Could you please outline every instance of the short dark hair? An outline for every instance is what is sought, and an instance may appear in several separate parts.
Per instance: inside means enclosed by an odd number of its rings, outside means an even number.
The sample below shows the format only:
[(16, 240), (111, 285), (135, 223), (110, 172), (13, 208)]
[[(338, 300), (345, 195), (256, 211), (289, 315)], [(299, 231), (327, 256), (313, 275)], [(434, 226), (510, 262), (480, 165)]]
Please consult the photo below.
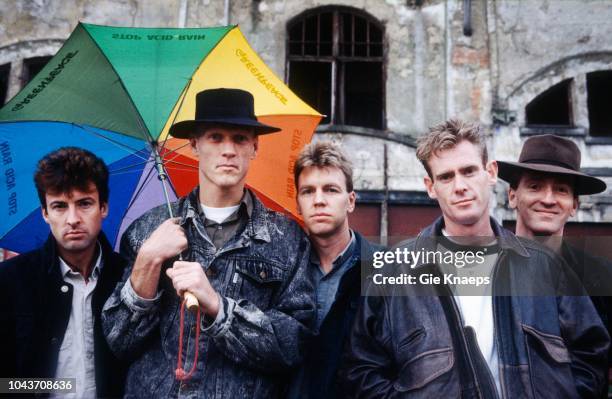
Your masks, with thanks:
[(300, 174), (305, 168), (310, 167), (324, 168), (327, 167), (335, 167), (341, 170), (346, 180), (346, 188), (349, 193), (353, 191), (353, 175), (352, 164), (346, 156), (339, 146), (327, 141), (311, 143), (303, 148), (294, 165), (294, 177), (296, 188), (298, 187), (298, 182)]
[(100, 204), (108, 203), (109, 190), (108, 186), (109, 174), (108, 169), (103, 160), (88, 150), (76, 147), (62, 147), (46, 155), (38, 162), (34, 180), (41, 206), (47, 208), (45, 193), (67, 193), (75, 189), (88, 192), (91, 182), (95, 185), (99, 194)]

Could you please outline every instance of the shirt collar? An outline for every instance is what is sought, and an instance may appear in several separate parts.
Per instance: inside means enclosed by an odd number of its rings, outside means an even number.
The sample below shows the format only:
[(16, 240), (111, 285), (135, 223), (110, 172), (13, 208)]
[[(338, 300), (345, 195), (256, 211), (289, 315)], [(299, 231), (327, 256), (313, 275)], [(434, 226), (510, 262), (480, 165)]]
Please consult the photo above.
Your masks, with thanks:
[[(332, 261), (333, 266), (332, 270), (336, 268), (339, 265), (343, 264), (353, 253), (353, 249), (356, 242), (356, 237), (352, 230), (349, 230), (351, 237), (348, 243), (339, 255), (335, 258), (333, 262)], [(310, 258), (311, 262), (312, 263), (318, 266), (320, 265), (320, 261), (313, 246)]]
[[(98, 250), (98, 256), (91, 274), (90, 279), (95, 280), (97, 279), (100, 273), (103, 266), (102, 259), (102, 249), (99, 242), (97, 242)], [(60, 255), (59, 260), (60, 268), (62, 277), (65, 277), (70, 274), (78, 274), (76, 271), (75, 273)]]

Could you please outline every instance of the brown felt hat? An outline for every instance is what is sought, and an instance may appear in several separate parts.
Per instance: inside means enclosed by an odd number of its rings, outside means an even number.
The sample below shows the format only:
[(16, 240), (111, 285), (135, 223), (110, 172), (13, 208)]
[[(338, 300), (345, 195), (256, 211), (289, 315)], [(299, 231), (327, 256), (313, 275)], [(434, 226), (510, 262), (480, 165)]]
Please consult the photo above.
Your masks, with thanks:
[(550, 134), (531, 137), (525, 141), (520, 154), (518, 162), (512, 162), (498, 161), (500, 178), (512, 184), (518, 181), (523, 171), (532, 171), (573, 176), (575, 180), (574, 190), (576, 195), (596, 194), (606, 190), (606, 183), (602, 180), (588, 175), (580, 171), (581, 155), (579, 148), (573, 141), (566, 138)]

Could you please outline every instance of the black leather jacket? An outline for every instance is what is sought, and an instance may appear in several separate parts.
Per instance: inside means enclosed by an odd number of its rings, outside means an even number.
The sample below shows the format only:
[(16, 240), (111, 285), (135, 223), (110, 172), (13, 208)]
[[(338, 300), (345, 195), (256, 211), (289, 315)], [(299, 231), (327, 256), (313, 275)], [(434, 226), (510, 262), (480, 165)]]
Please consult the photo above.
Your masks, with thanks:
[[(609, 337), (588, 296), (497, 296), (505, 283), (527, 286), (535, 281), (562, 280), (562, 262), (537, 244), (518, 238), (491, 220), (500, 249), (493, 280), (494, 337), (499, 358), (499, 373), (503, 398), (599, 398), (604, 385)], [(352, 398), (494, 398), (498, 396), (492, 376), (478, 348), (474, 329), (463, 326), (457, 304), (447, 287), (438, 288), (422, 285), (415, 288), (422, 291), (406, 295), (372, 285), (362, 303), (351, 335), (344, 367), (345, 382)], [(431, 237), (440, 236), (443, 222), (440, 218), (416, 238), (401, 245), (410, 249), (431, 247)], [(436, 273), (438, 266), (418, 265), (413, 273)]]

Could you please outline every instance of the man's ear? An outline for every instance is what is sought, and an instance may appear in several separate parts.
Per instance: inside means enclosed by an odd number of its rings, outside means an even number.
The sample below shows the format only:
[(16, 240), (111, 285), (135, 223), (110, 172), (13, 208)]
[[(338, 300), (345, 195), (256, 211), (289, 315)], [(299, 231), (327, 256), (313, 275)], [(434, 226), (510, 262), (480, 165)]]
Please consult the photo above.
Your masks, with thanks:
[(579, 200), (577, 196), (574, 196), (573, 201), (573, 207), (570, 213), (570, 216), (573, 217), (576, 215), (578, 207), (579, 207)]
[(255, 135), (254, 140), (254, 149), (253, 153), (251, 157), (251, 159), (255, 159), (255, 158), (257, 154), (259, 142), (258, 144), (258, 135)]
[(518, 203), (516, 192), (512, 187), (509, 187), (508, 190), (508, 195), (509, 205), (511, 209), (516, 209), (517, 207), (517, 201)]
[(496, 161), (492, 160), (487, 163), (487, 164), (485, 168), (489, 177), (489, 184), (491, 185), (495, 185), (497, 181), (498, 171), (498, 165)]
[(199, 156), (197, 146), (197, 141), (195, 138), (191, 137), (190, 139), (189, 137), (189, 141), (193, 154), (197, 157)]
[(109, 209), (108, 207), (108, 203), (104, 202), (106, 203), (102, 203), (100, 207), (101, 209), (102, 218), (104, 219), (105, 218), (108, 216)]
[(349, 200), (349, 202), (347, 210), (350, 214), (351, 213), (354, 211), (356, 202), (356, 195), (355, 191), (351, 191), (349, 194), (348, 202)]
[(437, 196), (434, 189), (433, 188), (433, 182), (431, 178), (427, 175), (424, 178), (424, 182), (428, 195), (431, 199), (437, 199)]
[(48, 218), (48, 214), (47, 210), (45, 206), (41, 206), (41, 213), (43, 218), (48, 225), (49, 223)]

